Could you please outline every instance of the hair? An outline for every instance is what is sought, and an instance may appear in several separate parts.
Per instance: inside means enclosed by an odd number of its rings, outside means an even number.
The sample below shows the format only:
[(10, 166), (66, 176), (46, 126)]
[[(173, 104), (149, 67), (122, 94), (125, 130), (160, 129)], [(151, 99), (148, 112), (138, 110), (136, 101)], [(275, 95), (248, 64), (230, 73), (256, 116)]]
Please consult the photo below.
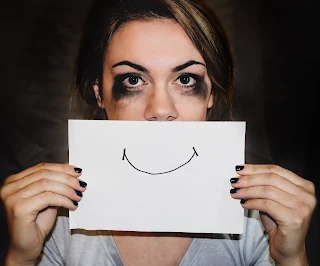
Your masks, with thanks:
[(207, 120), (230, 120), (232, 117), (232, 105), (235, 77), (235, 64), (229, 41), (225, 31), (213, 9), (202, 0), (108, 0), (99, 0), (94, 2), (88, 15), (83, 31), (75, 67), (75, 72), (72, 87), (74, 98), (80, 97), (80, 101), (86, 105), (90, 111), (89, 114), (90, 118), (107, 118), (106, 114), (102, 115), (97, 104), (96, 98), (93, 91), (93, 84), (98, 82), (101, 97), (103, 97), (102, 90), (102, 81), (104, 60), (108, 45), (113, 35), (119, 27), (131, 21), (142, 20), (163, 19), (163, 18), (175, 20), (182, 27), (202, 56), (206, 63), (208, 74), (211, 80), (214, 103), (207, 113)]

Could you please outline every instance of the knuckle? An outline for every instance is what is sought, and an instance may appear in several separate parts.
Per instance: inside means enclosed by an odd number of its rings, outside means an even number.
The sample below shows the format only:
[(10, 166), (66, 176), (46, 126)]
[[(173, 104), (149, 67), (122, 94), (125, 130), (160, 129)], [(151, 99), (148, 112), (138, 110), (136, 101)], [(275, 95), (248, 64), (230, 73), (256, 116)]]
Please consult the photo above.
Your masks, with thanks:
[(268, 197), (269, 198), (273, 198), (274, 196), (274, 189), (272, 187), (268, 186), (264, 186), (262, 190), (263, 190), (264, 195)]
[(42, 169), (38, 171), (38, 173), (42, 178), (49, 177), (51, 173), (51, 171), (47, 169)]
[(14, 198), (12, 194), (11, 196), (9, 196), (3, 200), (4, 206), (7, 208), (11, 208), (14, 203)]
[(6, 197), (6, 193), (7, 195), (6, 191), (6, 187), (2, 187), (0, 190), (0, 197), (3, 202)]
[(272, 201), (270, 200), (264, 200), (263, 204), (265, 205), (267, 210), (269, 210), (273, 208), (274, 207)]
[(4, 181), (3, 186), (8, 184), (12, 182), (12, 180), (14, 180), (16, 175), (15, 174), (8, 176)]
[(73, 167), (69, 165), (65, 164), (62, 164), (62, 171), (66, 173), (70, 172), (71, 168), (73, 171)]
[(44, 191), (46, 192), (41, 193), (41, 197), (42, 199), (41, 200), (45, 201), (51, 198), (52, 197), (52, 193), (48, 191)]
[(315, 195), (315, 187), (314, 183), (308, 180), (306, 180), (307, 182), (308, 191), (313, 195)]
[(240, 180), (243, 186), (244, 185), (245, 186), (249, 185), (250, 181), (250, 176), (241, 176)]
[(40, 164), (39, 162), (36, 166), (37, 168), (41, 170), (42, 169), (46, 169), (48, 167), (48, 163), (42, 162)]
[(258, 167), (256, 166), (258, 165), (252, 164), (254, 165), (250, 165), (251, 170), (254, 174), (256, 172)]
[[(305, 211), (304, 211), (300, 210), (298, 214), (296, 214), (292, 215), (292, 219), (291, 223), (296, 229), (300, 229), (303, 225), (304, 223)], [(304, 210), (304, 208), (302, 209)]]
[(279, 176), (277, 174), (273, 173), (271, 173), (270, 176), (270, 178), (272, 182), (276, 182), (278, 180)]
[(273, 173), (268, 173), (267, 176), (268, 180), (269, 178), (270, 183), (274, 184), (275, 181), (276, 183), (278, 179), (278, 175), (272, 172)]
[(281, 173), (282, 169), (283, 168), (278, 165), (270, 164), (268, 168), (269, 168), (269, 170), (273, 173)]
[(237, 191), (237, 195), (245, 197), (247, 196), (248, 188), (244, 188), (246, 187), (242, 188)]
[(317, 204), (317, 200), (316, 197), (312, 196), (310, 196), (310, 199), (308, 201), (308, 206), (310, 207), (312, 211), (316, 208)]
[(60, 190), (59, 194), (63, 195), (67, 195), (69, 197), (74, 197), (76, 194), (74, 190), (65, 185), (64, 185), (58, 190)]
[(302, 211), (303, 207), (304, 207), (305, 203), (299, 200), (295, 200), (294, 203), (294, 208), (300, 211)]
[(44, 189), (48, 188), (50, 185), (50, 180), (49, 180), (46, 178), (40, 178), (42, 179), (38, 180), (38, 184)]
[(277, 187), (281, 187), (281, 179), (278, 174), (272, 173), (271, 173), (269, 177), (269, 181), (272, 186)]
[(22, 217), (25, 212), (26, 208), (21, 204), (15, 204), (12, 208), (12, 213), (13, 217), (20, 218), (18, 217)]

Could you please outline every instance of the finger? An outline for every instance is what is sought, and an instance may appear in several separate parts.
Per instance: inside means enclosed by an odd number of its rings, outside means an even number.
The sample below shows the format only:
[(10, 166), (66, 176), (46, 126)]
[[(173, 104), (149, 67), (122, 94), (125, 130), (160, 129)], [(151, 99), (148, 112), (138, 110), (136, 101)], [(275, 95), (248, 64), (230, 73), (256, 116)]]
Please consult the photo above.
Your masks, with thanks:
[(10, 176), (6, 179), (4, 184), (12, 183), (13, 182), (33, 173), (43, 170), (50, 170), (63, 173), (68, 174), (72, 176), (76, 176), (77, 177), (81, 175), (82, 169), (78, 167), (70, 165), (65, 164), (47, 163), (40, 163), (36, 165), (18, 173)]
[(6, 185), (6, 186), (2, 188), (1, 193), (2, 200), (9, 196), (13, 194), (32, 183), (42, 180), (42, 182), (46, 182), (46, 180), (53, 180), (67, 185), (71, 187), (76, 190), (83, 192), (86, 188), (86, 183), (82, 181), (81, 181), (75, 176), (71, 176), (71, 175), (56, 171), (47, 169), (43, 169), (36, 172), (34, 172), (16, 181)]
[(306, 193), (305, 191), (300, 188), (302, 187), (297, 186), (288, 180), (276, 174), (272, 173), (263, 173), (265, 174), (260, 174), (246, 175), (240, 176), (235, 183), (231, 183), (232, 186), (236, 188), (241, 188), (259, 186), (272, 186), (277, 188), (290, 194), (295, 196), (299, 195), (303, 192)]
[(261, 212), (266, 213), (272, 217), (277, 223), (279, 225), (284, 225), (289, 223), (292, 219), (292, 214), (290, 209), (278, 203), (271, 200), (265, 199), (252, 199), (248, 200), (242, 201), (242, 205), (244, 208), (257, 210)]
[(67, 209), (74, 210), (77, 208), (76, 204), (72, 200), (65, 196), (60, 195), (52, 192), (43, 192), (43, 193), (35, 195), (31, 197), (25, 199), (21, 199), (13, 206), (12, 211), (12, 215), (17, 219), (22, 218), (27, 223), (35, 222), (34, 221), (37, 216), (39, 212), (49, 207), (63, 207)]
[[(236, 172), (240, 175), (247, 175), (264, 174), (271, 173), (276, 174), (285, 178), (294, 184), (301, 187), (307, 191), (311, 193), (313, 193), (314, 188), (313, 183), (309, 181), (302, 178), (296, 174), (292, 172), (277, 165), (265, 164), (258, 165), (256, 164), (245, 164), (244, 166), (243, 164), (243, 169)], [(236, 167), (236, 170), (242, 168), (240, 167)]]
[(236, 199), (266, 199), (271, 200), (275, 202), (288, 208), (298, 208), (306, 204), (301, 200), (299, 200), (299, 198), (285, 192), (277, 188), (270, 186), (257, 186), (253, 187), (243, 188), (236, 190), (238, 189), (231, 189), (230, 192), (232, 197)]
[(275, 220), (269, 215), (266, 213), (260, 212), (260, 218), (263, 225), (265, 229), (267, 234), (271, 233), (271, 232), (276, 230), (277, 228), (277, 224)]
[(50, 192), (65, 196), (72, 200), (76, 201), (80, 201), (82, 197), (82, 193), (74, 189), (67, 185), (57, 181), (48, 179), (42, 179), (30, 184), (19, 191), (15, 194), (15, 197), (25, 199), (36, 195), (45, 192)]

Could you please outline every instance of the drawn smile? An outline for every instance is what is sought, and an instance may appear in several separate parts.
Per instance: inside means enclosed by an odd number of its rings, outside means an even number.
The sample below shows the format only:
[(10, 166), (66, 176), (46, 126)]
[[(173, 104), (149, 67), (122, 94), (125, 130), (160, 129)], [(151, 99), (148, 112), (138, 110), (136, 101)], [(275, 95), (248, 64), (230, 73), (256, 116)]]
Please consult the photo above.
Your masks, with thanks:
[(198, 154), (193, 146), (193, 151), (194, 151), (192, 156), (191, 157), (191, 158), (181, 165), (171, 170), (166, 171), (162, 172), (159, 172), (153, 173), (142, 170), (134, 166), (129, 160), (126, 154), (126, 148), (124, 148), (122, 160), (124, 160), (126, 159), (131, 166), (136, 170), (150, 175), (157, 175), (169, 173), (175, 171), (184, 166), (190, 162), (192, 162), (191, 161), (195, 155), (198, 156)]

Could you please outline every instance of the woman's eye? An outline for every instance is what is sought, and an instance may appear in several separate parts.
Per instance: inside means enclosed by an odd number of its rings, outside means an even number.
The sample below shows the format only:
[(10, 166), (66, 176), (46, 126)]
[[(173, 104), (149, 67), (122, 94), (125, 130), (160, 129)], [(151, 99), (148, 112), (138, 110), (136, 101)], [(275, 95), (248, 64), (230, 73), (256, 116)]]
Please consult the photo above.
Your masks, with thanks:
[(130, 88), (131, 87), (136, 87), (140, 86), (144, 84), (144, 82), (141, 77), (132, 75), (130, 76), (125, 79), (124, 79), (123, 83), (125, 86)]
[(191, 87), (195, 85), (197, 81), (197, 80), (189, 75), (181, 75), (176, 81), (177, 84), (181, 86), (187, 87)]

